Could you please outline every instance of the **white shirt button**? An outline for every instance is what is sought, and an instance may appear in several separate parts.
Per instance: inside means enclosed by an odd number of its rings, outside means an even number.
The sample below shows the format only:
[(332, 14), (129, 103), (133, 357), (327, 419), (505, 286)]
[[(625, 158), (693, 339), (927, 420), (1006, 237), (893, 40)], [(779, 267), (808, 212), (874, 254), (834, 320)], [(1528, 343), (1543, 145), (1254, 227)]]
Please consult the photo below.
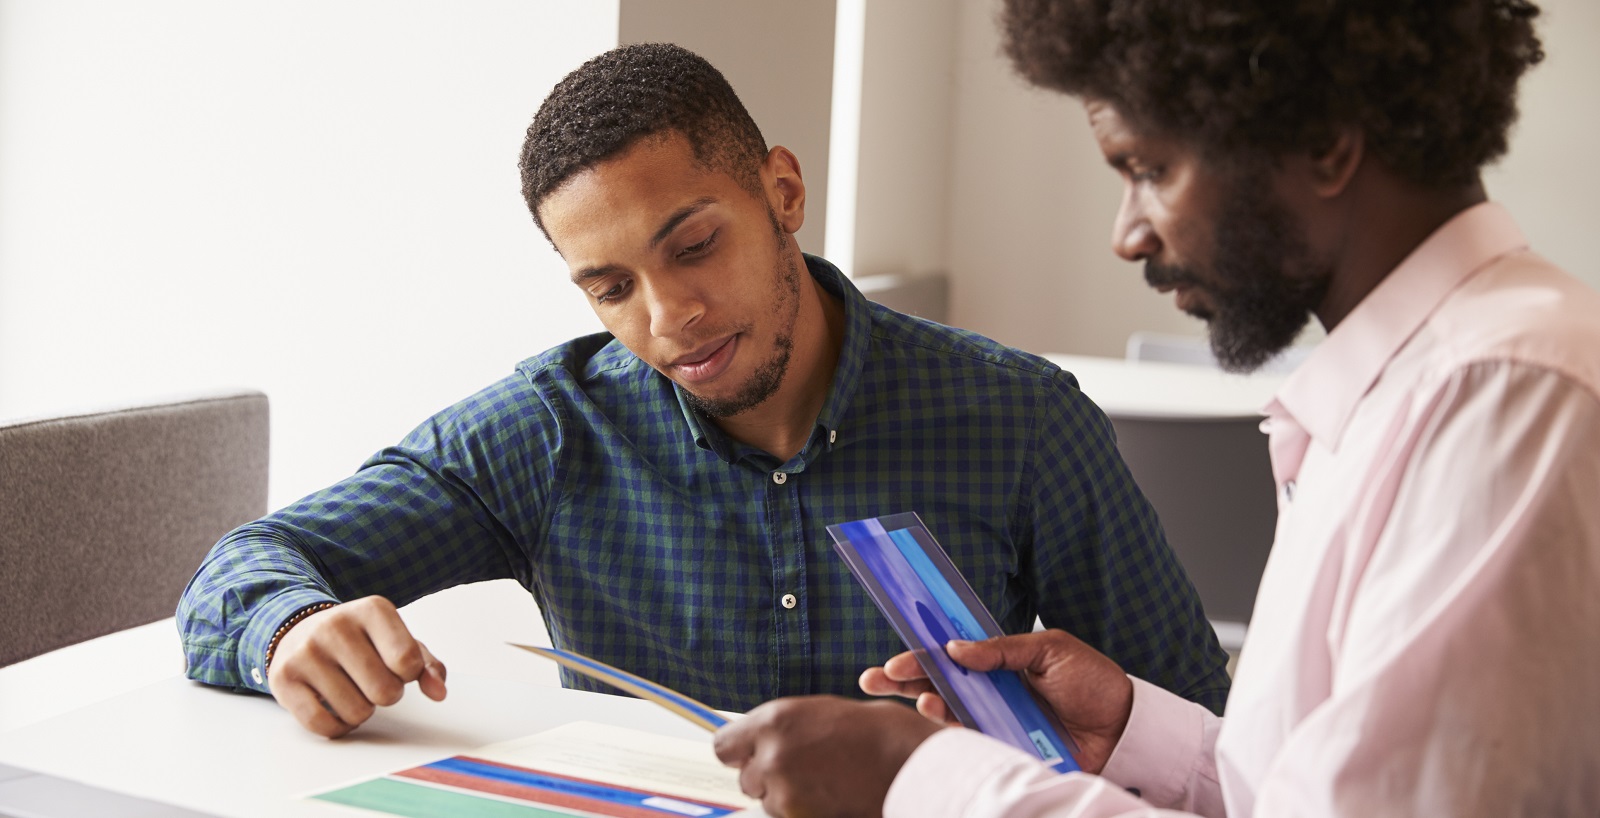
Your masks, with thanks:
[(251, 671), (251, 676), (254, 682), (258, 684), (264, 683), (261, 670), (259, 667), (253, 667)]
[(791, 594), (785, 594), (781, 599), (782, 606), (787, 609), (792, 609), (796, 607), (797, 603), (797, 599), (795, 595)]
[(829, 443), (831, 444), (836, 442), (837, 438), (837, 430), (830, 430), (829, 435)]
[(1293, 501), (1296, 488), (1296, 481), (1292, 480), (1287, 480), (1282, 487), (1283, 500), (1287, 503)]
[(782, 485), (786, 483), (788, 475), (785, 473), (780, 471), (773, 473), (773, 480), (775, 484)]

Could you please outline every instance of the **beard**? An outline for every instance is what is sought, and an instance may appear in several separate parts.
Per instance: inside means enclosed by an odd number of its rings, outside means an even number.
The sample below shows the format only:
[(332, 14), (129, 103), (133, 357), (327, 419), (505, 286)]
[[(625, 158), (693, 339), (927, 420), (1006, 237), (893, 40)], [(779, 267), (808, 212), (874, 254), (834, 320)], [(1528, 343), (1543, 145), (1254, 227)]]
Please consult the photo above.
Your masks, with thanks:
[(727, 418), (752, 409), (769, 399), (775, 394), (785, 378), (793, 349), (793, 333), (799, 309), (800, 273), (792, 254), (788, 253), (789, 240), (769, 205), (768, 214), (775, 236), (777, 260), (773, 273), (777, 294), (772, 310), (780, 328), (774, 340), (772, 354), (761, 363), (734, 395), (724, 398), (712, 398), (699, 395), (685, 389), (685, 400), (693, 409), (710, 418)]
[(1212, 308), (1196, 308), (1190, 313), (1206, 321), (1210, 346), (1221, 367), (1230, 372), (1252, 372), (1288, 347), (1297, 338), (1325, 297), (1333, 275), (1333, 262), (1314, 254), (1297, 219), (1288, 208), (1273, 198), (1264, 175), (1248, 174), (1233, 185), (1218, 216), (1214, 236), (1213, 263), (1205, 276), (1198, 275), (1196, 269), (1146, 262), (1145, 279), (1152, 286), (1183, 284), (1206, 292)]

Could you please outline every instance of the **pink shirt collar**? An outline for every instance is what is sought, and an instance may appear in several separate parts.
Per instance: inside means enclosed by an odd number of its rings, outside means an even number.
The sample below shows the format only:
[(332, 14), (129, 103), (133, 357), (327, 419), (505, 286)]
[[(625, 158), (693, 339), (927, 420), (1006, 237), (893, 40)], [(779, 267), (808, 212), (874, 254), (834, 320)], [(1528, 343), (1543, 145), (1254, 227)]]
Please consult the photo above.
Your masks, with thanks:
[(1510, 215), (1499, 205), (1488, 201), (1465, 210), (1450, 219), (1418, 246), (1334, 329), (1301, 366), (1296, 369), (1263, 412), (1272, 418), (1286, 415), (1329, 450), (1336, 450), (1354, 410), (1391, 360), (1455, 289), (1500, 256), (1526, 248), (1528, 243)]

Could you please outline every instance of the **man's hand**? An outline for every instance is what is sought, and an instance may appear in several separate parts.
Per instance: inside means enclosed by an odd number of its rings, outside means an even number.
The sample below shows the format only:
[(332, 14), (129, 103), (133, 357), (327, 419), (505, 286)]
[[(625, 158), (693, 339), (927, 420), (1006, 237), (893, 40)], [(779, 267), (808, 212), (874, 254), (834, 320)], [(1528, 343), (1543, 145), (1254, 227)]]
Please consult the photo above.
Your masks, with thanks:
[[(1064, 631), (1048, 631), (1000, 637), (979, 642), (953, 641), (946, 646), (950, 657), (959, 664), (979, 672), (1002, 669), (1024, 672), (1035, 691), (1039, 693), (1078, 744), (1077, 762), (1085, 772), (1100, 773), (1122, 735), (1132, 708), (1132, 683), (1116, 663)], [(908, 651), (890, 658), (883, 667), (867, 669), (858, 683), (865, 692), (875, 695), (895, 695), (915, 699), (920, 713), (939, 724), (955, 723), (944, 702), (936, 693), (914, 656)]]
[(811, 696), (779, 699), (763, 704), (719, 730), (713, 742), (718, 757), (725, 765), (740, 767), (740, 789), (761, 801), (765, 811), (776, 818), (794, 818), (798, 816), (836, 816), (846, 818), (881, 815), (884, 798), (894, 778), (914, 749), (940, 728), (904, 706), (889, 702), (860, 702), (834, 696)]
[(342, 736), (370, 718), (377, 706), (389, 706), (400, 700), (406, 684), (415, 680), (424, 694), (436, 701), (446, 698), (445, 668), (407, 629), (393, 604), (384, 597), (370, 596), (308, 615), (281, 637), (268, 670), (268, 685), (275, 699), (308, 730), (330, 738)]

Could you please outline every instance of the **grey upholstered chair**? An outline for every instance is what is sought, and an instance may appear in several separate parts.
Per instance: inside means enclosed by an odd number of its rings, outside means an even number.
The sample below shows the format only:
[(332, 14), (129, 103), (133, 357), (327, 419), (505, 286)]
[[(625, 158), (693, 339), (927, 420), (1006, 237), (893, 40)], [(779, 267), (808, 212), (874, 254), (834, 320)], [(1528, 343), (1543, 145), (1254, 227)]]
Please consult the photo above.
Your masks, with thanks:
[(1277, 511), (1266, 437), (1259, 429), (1260, 416), (1204, 418), (1112, 417), (1119, 450), (1138, 484), (1157, 511), (1170, 544), (1196, 588), (1208, 617), (1215, 624), (1226, 649), (1237, 650), (1252, 612), (1257, 589), (1274, 536)]
[(265, 513), (268, 463), (268, 399), (263, 393), (251, 391), (201, 396), (158, 404), (43, 419), (0, 421), (0, 667), (93, 637), (172, 616), (179, 594), (211, 545), (229, 529)]

